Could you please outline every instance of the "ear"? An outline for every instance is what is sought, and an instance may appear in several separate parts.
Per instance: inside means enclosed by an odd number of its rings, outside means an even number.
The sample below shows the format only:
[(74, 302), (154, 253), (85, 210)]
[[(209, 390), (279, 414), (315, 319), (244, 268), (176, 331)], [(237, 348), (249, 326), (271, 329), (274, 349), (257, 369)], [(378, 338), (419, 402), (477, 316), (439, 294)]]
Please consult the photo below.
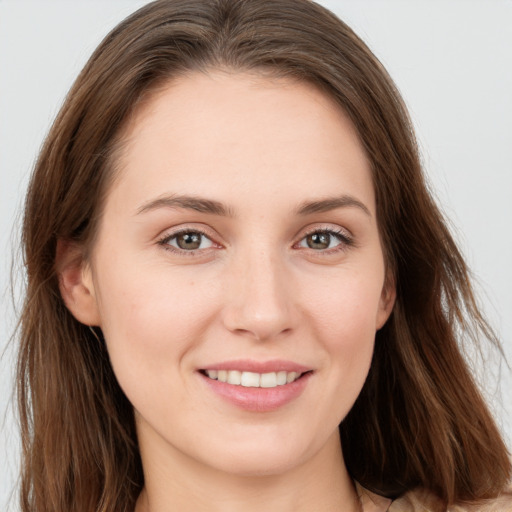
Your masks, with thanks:
[(378, 330), (382, 328), (388, 319), (391, 313), (395, 303), (396, 297), (396, 282), (394, 276), (390, 273), (388, 273), (385, 280), (382, 291), (379, 303), (379, 307), (377, 315), (376, 324), (376, 329)]
[(93, 283), (92, 274), (90, 267), (84, 259), (82, 247), (73, 242), (65, 240), (58, 240), (56, 254), (56, 269), (58, 277), (60, 292), (65, 304), (74, 317), (81, 323), (91, 326), (100, 326), (100, 317)]

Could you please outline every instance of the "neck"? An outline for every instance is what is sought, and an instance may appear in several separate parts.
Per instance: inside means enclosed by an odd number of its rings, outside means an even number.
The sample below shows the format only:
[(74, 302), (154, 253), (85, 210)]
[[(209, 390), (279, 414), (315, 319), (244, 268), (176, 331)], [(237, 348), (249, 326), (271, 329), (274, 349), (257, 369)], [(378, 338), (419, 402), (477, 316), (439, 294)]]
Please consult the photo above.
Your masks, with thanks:
[[(135, 512), (168, 512), (176, 510), (183, 512), (229, 512), (243, 510), (247, 512), (304, 512), (313, 510), (357, 512), (361, 508), (352, 482), (344, 464), (338, 433), (336, 432), (318, 453), (300, 465), (282, 473), (245, 476), (224, 472), (204, 465), (178, 452), (171, 455), (165, 451), (156, 452), (151, 450), (151, 457), (145, 457), (146, 447), (140, 446), (144, 469), (145, 486), (138, 500)], [(154, 457), (155, 453), (159, 453), (161, 457)]]

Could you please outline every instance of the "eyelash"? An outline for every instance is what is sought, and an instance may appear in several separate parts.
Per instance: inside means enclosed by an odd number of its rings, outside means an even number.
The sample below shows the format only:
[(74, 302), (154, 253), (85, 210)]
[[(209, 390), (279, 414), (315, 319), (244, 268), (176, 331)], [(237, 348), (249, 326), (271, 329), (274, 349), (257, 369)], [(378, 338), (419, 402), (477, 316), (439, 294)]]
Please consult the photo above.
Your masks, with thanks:
[[(327, 249), (317, 250), (310, 248), (308, 249), (320, 255), (328, 255), (348, 250), (351, 247), (355, 246), (353, 238), (345, 231), (340, 229), (324, 228), (315, 228), (305, 233), (298, 242), (293, 245), (295, 247), (306, 238), (311, 235), (318, 233), (327, 234), (338, 239), (340, 243), (333, 248)], [(180, 249), (169, 245), (170, 241), (184, 234), (190, 233), (199, 234), (207, 238), (214, 245), (220, 246), (213, 241), (211, 236), (202, 229), (193, 227), (195, 228), (185, 228), (171, 234), (167, 234), (160, 238), (157, 243), (165, 250), (181, 255), (194, 257), (198, 255), (199, 251), (203, 251), (208, 249), (198, 249), (190, 250)]]
[(199, 228), (193, 227), (195, 228), (185, 228), (171, 234), (167, 234), (160, 238), (157, 243), (165, 249), (176, 254), (192, 257), (197, 256), (199, 251), (202, 249), (190, 250), (186, 250), (174, 247), (168, 244), (171, 240), (175, 239), (181, 235), (189, 233), (199, 234), (204, 237), (211, 241), (213, 245), (217, 245), (212, 239), (211, 235)]
[(311, 248), (309, 250), (313, 251), (319, 255), (323, 255), (327, 256), (335, 253), (347, 251), (350, 248), (355, 246), (354, 239), (346, 230), (329, 228), (317, 228), (319, 227), (309, 230), (304, 234), (296, 245), (301, 242), (306, 238), (311, 235), (319, 233), (326, 234), (333, 236), (338, 239), (340, 243), (333, 248), (320, 250), (316, 250)]

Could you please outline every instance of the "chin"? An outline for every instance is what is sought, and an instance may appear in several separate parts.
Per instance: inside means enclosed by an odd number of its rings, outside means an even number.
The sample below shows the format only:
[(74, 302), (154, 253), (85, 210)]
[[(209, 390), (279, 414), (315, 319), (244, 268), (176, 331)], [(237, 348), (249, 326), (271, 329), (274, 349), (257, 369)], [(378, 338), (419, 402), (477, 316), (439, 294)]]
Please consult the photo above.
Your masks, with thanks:
[(286, 442), (281, 438), (277, 438), (271, 443), (267, 437), (264, 441), (260, 438), (251, 443), (234, 442), (229, 444), (228, 450), (222, 450), (223, 454), (221, 458), (210, 452), (209, 465), (223, 472), (240, 476), (249, 477), (274, 476), (283, 474), (299, 466), (312, 457), (316, 450), (315, 446), (298, 439), (294, 442), (289, 437)]
[(286, 473), (301, 465), (303, 461), (294, 456), (286, 454), (271, 454), (264, 456), (261, 452), (257, 454), (248, 454), (242, 453), (225, 458), (220, 465), (216, 463), (216, 468), (225, 473), (234, 474), (243, 477), (255, 477), (278, 476)]

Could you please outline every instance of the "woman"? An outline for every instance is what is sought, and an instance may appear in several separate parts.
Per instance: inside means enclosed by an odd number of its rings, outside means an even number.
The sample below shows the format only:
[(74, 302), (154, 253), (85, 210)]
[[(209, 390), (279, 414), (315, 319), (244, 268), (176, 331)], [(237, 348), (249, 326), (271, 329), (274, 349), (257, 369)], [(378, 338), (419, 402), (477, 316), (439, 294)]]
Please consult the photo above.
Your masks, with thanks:
[(19, 395), (24, 445), (22, 510), (113, 510), (142, 512), (172, 510), (441, 510), (466, 505), (477, 510), (510, 510), (510, 500), (505, 489), (512, 473), (507, 451), (458, 348), (458, 341), (492, 334), (475, 304), (464, 262), (424, 184), (412, 130), (399, 95), (381, 65), (352, 31), (326, 10), (309, 1), (160, 1), (146, 6), (119, 25), (97, 49), (72, 88), (40, 154), (27, 196), (23, 237), (28, 278), (27, 298), (22, 320), (19, 365)]

